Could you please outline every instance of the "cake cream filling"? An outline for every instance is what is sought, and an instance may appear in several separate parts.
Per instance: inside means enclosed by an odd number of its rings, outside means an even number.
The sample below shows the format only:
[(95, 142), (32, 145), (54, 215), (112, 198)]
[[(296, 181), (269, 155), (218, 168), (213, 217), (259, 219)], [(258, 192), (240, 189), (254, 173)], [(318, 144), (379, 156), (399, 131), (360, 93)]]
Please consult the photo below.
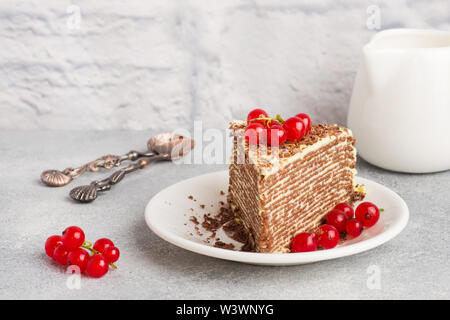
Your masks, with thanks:
[[(342, 130), (340, 136), (328, 136), (321, 138), (314, 144), (307, 146), (300, 146), (301, 150), (292, 156), (285, 158), (280, 158), (276, 151), (272, 154), (267, 154), (266, 149), (255, 146), (246, 147), (246, 142), (243, 137), (244, 129), (232, 130), (231, 134), (237, 136), (238, 150), (248, 152), (249, 162), (256, 165), (261, 164), (269, 164), (271, 165), (266, 167), (264, 166), (260, 167), (260, 174), (264, 176), (268, 176), (276, 173), (282, 167), (303, 158), (308, 154), (317, 150), (335, 140), (341, 137), (351, 137), (352, 133), (350, 129), (339, 127)], [(232, 125), (239, 126), (244, 126), (248, 122), (241, 120), (232, 121)], [(356, 156), (356, 149), (353, 148), (354, 155)]]
[(318, 142), (312, 145), (306, 147), (299, 152), (292, 156), (287, 158), (281, 158), (274, 156), (270, 156), (263, 155), (258, 157), (258, 154), (254, 152), (251, 152), (251, 161), (254, 161), (254, 163), (257, 163), (259, 157), (262, 161), (267, 160), (273, 165), (268, 168), (264, 168), (266, 167), (261, 168), (261, 174), (264, 176), (268, 176), (274, 174), (276, 174), (279, 169), (291, 163), (304, 158), (308, 153), (313, 152), (328, 144), (332, 141), (338, 139), (334, 136), (329, 136), (319, 140)]
[[(292, 189), (291, 191), (286, 191), (276, 197), (271, 198), (271, 200), (266, 204), (269, 206), (273, 205), (281, 199), (285, 197), (289, 197), (293, 194), (295, 189), (296, 194), (296, 198), (294, 196), (290, 202), (295, 202), (297, 198), (301, 198), (304, 194), (310, 191), (310, 187), (308, 187), (309, 182), (315, 179), (317, 175), (307, 180), (291, 185)], [(266, 191), (263, 195), (264, 196), (271, 194), (275, 190), (283, 186), (286, 181), (290, 179), (290, 177), (286, 177), (286, 178), (278, 182), (271, 188)], [(329, 172), (330, 171), (334, 171), (335, 168), (339, 166), (339, 163), (335, 163), (335, 164), (327, 168)], [(309, 169), (304, 172), (305, 176), (306, 175), (314, 170), (313, 169)], [(304, 193), (298, 193), (298, 190), (304, 190)], [(345, 170), (352, 170), (350, 169), (342, 169)]]

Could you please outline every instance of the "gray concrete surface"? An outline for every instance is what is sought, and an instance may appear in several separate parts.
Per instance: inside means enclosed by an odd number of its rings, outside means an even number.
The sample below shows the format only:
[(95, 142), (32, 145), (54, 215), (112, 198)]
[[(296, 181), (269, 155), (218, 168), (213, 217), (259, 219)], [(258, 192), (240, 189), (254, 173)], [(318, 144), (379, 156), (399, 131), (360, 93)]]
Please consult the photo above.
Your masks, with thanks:
[[(169, 163), (160, 163), (128, 177), (111, 191), (92, 204), (83, 205), (72, 202), (67, 195), (71, 187), (91, 181), (96, 175), (88, 174), (78, 179), (76, 183), (62, 188), (47, 188), (39, 182), (40, 171), (49, 168), (63, 168), (83, 163), (103, 153), (121, 153), (133, 148), (140, 149), (153, 132), (108, 131), (104, 132), (62, 131), (0, 131), (0, 298), (7, 299), (27, 298), (48, 299), (159, 299), (228, 299), (307, 299), (324, 298), (339, 299), (450, 298), (449, 251), (450, 171), (434, 174), (414, 175), (389, 172), (372, 166), (360, 159), (358, 169), (361, 176), (381, 183), (397, 192), (409, 205), (411, 216), (406, 229), (395, 239), (371, 251), (340, 259), (294, 267), (263, 267), (224, 261), (195, 254), (176, 247), (160, 239), (147, 228), (142, 214), (147, 201), (161, 189), (181, 180), (204, 173), (224, 169), (225, 165), (186, 165), (176, 166)], [(81, 289), (69, 289), (66, 285), (68, 276), (60, 266), (50, 260), (44, 253), (44, 243), (47, 237), (60, 232), (68, 225), (81, 225), (90, 241), (103, 236), (111, 238), (122, 251), (117, 270), (100, 279), (81, 277)], [(370, 289), (366, 284), (372, 267), (380, 271), (381, 289)]]

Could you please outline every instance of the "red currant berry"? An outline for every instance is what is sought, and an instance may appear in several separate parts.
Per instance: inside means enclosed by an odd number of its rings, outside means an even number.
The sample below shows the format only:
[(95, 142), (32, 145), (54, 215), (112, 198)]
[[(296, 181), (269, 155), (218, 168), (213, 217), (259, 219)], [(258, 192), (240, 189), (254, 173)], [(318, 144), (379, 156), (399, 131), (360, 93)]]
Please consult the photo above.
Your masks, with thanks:
[(67, 248), (62, 244), (61, 244), (57, 246), (56, 246), (53, 253), (53, 257), (59, 264), (63, 265), (67, 265), (67, 257), (69, 253), (69, 249)]
[(86, 270), (87, 264), (88, 261), (90, 257), (89, 253), (85, 250), (81, 248), (76, 248), (68, 254), (67, 259), (67, 264), (70, 265), (75, 265), (79, 267), (80, 268), (80, 272), (84, 272)]
[(283, 127), (286, 130), (287, 134), (287, 139), (288, 141), (297, 142), (301, 140), (304, 137), (305, 133), (305, 126), (302, 120), (298, 118), (294, 117), (288, 119), (284, 122)]
[(79, 247), (83, 244), (85, 239), (85, 235), (82, 229), (76, 226), (72, 226), (65, 229), (62, 234), (62, 240), (65, 247), (69, 249), (74, 249)]
[(95, 254), (89, 258), (86, 269), (87, 273), (92, 277), (97, 278), (101, 277), (107, 273), (108, 271), (109, 266), (107, 262), (103, 256), (98, 254)]
[(101, 253), (103, 253), (106, 248), (110, 246), (114, 246), (113, 242), (110, 240), (106, 238), (101, 238), (96, 241), (93, 246), (93, 249)]
[(333, 248), (338, 244), (339, 240), (339, 233), (337, 229), (333, 226), (325, 224), (321, 226), (320, 225), (318, 232), (318, 245), (323, 248), (325, 249), (329, 249)]
[(46, 253), (49, 257), (54, 258), (53, 254), (56, 247), (56, 246), (61, 245), (63, 244), (62, 239), (62, 237), (58, 235), (53, 235), (46, 240), (45, 245), (45, 251)]
[(364, 227), (369, 228), (376, 224), (379, 219), (379, 210), (377, 206), (372, 203), (368, 202), (364, 202), (360, 204), (359, 204), (355, 211), (355, 215), (357, 219), (359, 219), (362, 223)]
[(252, 124), (256, 123), (261, 124), (265, 129), (267, 126), (267, 124), (268, 120), (258, 119), (260, 120), (253, 120), (248, 122), (248, 124)]
[(353, 237), (357, 237), (362, 233), (363, 229), (363, 225), (360, 220), (359, 220), (355, 218), (352, 218), (347, 222), (346, 227), (346, 233)]
[(354, 212), (353, 207), (346, 203), (340, 203), (333, 208), (339, 210), (340, 210), (344, 212), (346, 215), (348, 219), (353, 218), (354, 214)]
[(310, 118), (307, 114), (301, 113), (299, 114), (298, 114), (294, 117), (300, 118), (303, 122), (305, 126), (305, 135), (309, 133), (311, 130), (311, 123), (312, 123)]
[(317, 250), (318, 242), (317, 235), (313, 233), (311, 233), (303, 232), (296, 235), (293, 240), (291, 246), (291, 252), (306, 252), (315, 251)]
[[(251, 121), (249, 120), (260, 118), (261, 116), (264, 117), (268, 118), (268, 116), (267, 112), (261, 109), (255, 109), (251, 111), (250, 111), (247, 117), (247, 121)], [(254, 122), (253, 120), (252, 123)]]
[(285, 142), (287, 138), (287, 134), (283, 127), (280, 125), (275, 125), (268, 129), (267, 130), (267, 145), (274, 146), (276, 147), (280, 145)]
[(281, 123), (276, 120), (270, 120), (269, 122), (268, 120), (266, 124), (267, 128), (271, 128), (275, 126), (282, 126)]
[(343, 211), (334, 209), (328, 213), (326, 217), (326, 224), (333, 226), (341, 233), (345, 231), (345, 229), (347, 221), (347, 217), (345, 213)]
[(114, 246), (109, 246), (104, 250), (103, 254), (102, 254), (108, 263), (112, 263), (116, 262), (119, 258), (120, 254), (120, 252), (118, 248)]
[(258, 123), (250, 123), (246, 128), (244, 132), (245, 137), (247, 141), (251, 144), (257, 144), (261, 142), (265, 138), (267, 134), (266, 132), (267, 130), (262, 124)]

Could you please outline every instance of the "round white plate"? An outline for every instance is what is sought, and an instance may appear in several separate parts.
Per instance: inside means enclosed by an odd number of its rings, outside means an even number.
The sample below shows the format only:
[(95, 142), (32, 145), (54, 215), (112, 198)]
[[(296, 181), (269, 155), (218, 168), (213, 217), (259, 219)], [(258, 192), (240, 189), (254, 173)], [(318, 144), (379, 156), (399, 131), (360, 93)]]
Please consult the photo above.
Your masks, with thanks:
[[(373, 181), (358, 177), (356, 179), (357, 184), (364, 184), (368, 193), (364, 201), (371, 201), (385, 210), (380, 213), (380, 219), (376, 225), (364, 231), (361, 236), (347, 241), (333, 249), (302, 253), (289, 253), (285, 254), (273, 253), (257, 253), (217, 248), (213, 246), (214, 241), (205, 244), (205, 239), (210, 233), (198, 230), (205, 235), (199, 236), (195, 229), (195, 224), (188, 219), (194, 215), (201, 222), (205, 213), (210, 212), (214, 215), (220, 206), (219, 201), (226, 202), (226, 192), (228, 188), (228, 171), (220, 171), (191, 178), (175, 184), (161, 191), (150, 200), (145, 210), (145, 218), (150, 229), (163, 239), (179, 247), (201, 254), (218, 258), (252, 264), (269, 265), (296, 265), (337, 258), (355, 254), (372, 249), (390, 240), (400, 233), (406, 225), (409, 217), (409, 213), (406, 203), (393, 191)], [(238, 244), (229, 238), (223, 233), (217, 235), (224, 242)], [(204, 205), (203, 210), (199, 205)], [(189, 199), (190, 195), (194, 199)]]

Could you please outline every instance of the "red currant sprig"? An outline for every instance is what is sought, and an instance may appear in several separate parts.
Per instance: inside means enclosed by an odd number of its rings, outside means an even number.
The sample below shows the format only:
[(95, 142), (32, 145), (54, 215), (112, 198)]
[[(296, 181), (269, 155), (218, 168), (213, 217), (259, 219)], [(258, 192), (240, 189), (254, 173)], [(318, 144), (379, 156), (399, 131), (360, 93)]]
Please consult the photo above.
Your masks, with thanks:
[(355, 212), (349, 204), (345, 203), (340, 203), (331, 211), (327, 215), (325, 219), (326, 223), (319, 227), (316, 233), (309, 233), (305, 232), (296, 235), (291, 244), (291, 252), (301, 252), (314, 251), (319, 248), (328, 249), (334, 248), (339, 242), (341, 233), (343, 236), (348, 235), (355, 238), (362, 234), (364, 228), (370, 228), (378, 222), (380, 213), (385, 210), (369, 202), (363, 202), (357, 206)]
[[(50, 237), (46, 240), (45, 247), (45, 251), (49, 257), (56, 260), (60, 265), (77, 265), (82, 273), (86, 271), (91, 277), (100, 277), (107, 273), (110, 265), (114, 269), (118, 268), (114, 263), (119, 259), (120, 253), (119, 249), (115, 247), (112, 241), (106, 238), (102, 238), (96, 241), (93, 246), (91, 242), (85, 240), (85, 236), (82, 229), (76, 226), (72, 226), (65, 229), (62, 236), (56, 235)], [(93, 254), (91, 256), (89, 252)]]
[(250, 144), (260, 144), (264, 143), (270, 146), (278, 146), (286, 141), (297, 142), (301, 140), (311, 129), (311, 120), (309, 116), (302, 113), (286, 120), (286, 122), (279, 114), (274, 118), (269, 117), (267, 112), (262, 109), (254, 109), (247, 115), (247, 126), (245, 130), (245, 137)]
[(282, 117), (278, 114), (274, 118), (270, 117), (266, 114), (266, 115), (261, 114), (261, 115), (255, 118), (250, 118), (253, 111), (249, 113), (247, 121), (248, 124), (255, 123), (259, 123), (266, 127), (270, 128), (273, 125), (281, 125), (285, 122)]
[[(85, 241), (83, 245), (81, 247), (86, 249), (90, 251), (93, 255), (101, 255), (105, 260), (107, 262), (115, 269), (118, 268), (111, 262), (114, 262), (118, 260), (118, 254), (116, 260), (109, 262), (109, 258), (108, 260), (106, 255), (105, 257), (105, 252), (108, 252), (108, 249), (112, 248), (117, 251), (117, 254), (119, 251), (114, 245), (111, 240), (104, 238), (97, 240), (92, 246), (92, 243), (88, 241)], [(98, 244), (99, 240), (103, 242), (107, 240), (110, 244), (103, 246), (99, 246)], [(100, 251), (98, 251), (93, 248), (96, 248)]]
[(368, 228), (376, 224), (379, 218), (379, 214), (380, 210), (373, 203), (367, 202), (363, 202), (357, 206), (355, 212), (349, 204), (345, 203), (340, 203), (331, 211), (330, 211), (326, 217), (326, 223), (332, 225), (337, 228), (340, 233), (346, 233), (354, 237), (359, 236), (361, 233), (363, 227)]

